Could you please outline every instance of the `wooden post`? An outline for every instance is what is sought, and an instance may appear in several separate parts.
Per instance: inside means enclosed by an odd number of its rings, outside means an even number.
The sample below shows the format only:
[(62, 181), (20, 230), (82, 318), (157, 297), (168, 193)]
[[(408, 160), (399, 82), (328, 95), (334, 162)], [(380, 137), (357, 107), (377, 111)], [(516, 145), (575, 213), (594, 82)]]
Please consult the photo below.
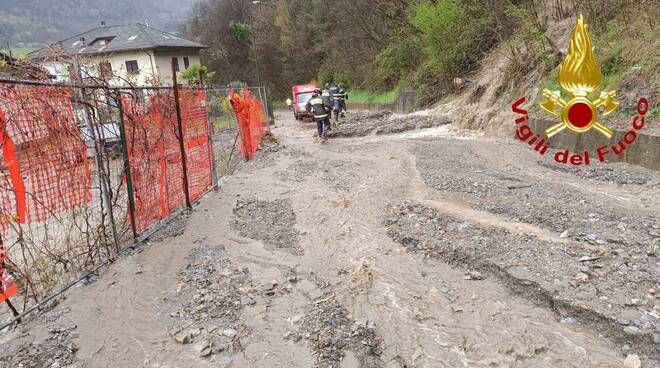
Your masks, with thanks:
[(188, 208), (192, 208), (189, 192), (188, 176), (187, 169), (187, 164), (184, 140), (184, 135), (178, 89), (177, 76), (177, 68), (178, 60), (173, 57), (171, 64), (172, 73), (173, 89), (175, 104), (178, 127), (179, 138), (179, 144), (181, 153), (181, 157), (183, 169), (183, 186), (186, 205)]

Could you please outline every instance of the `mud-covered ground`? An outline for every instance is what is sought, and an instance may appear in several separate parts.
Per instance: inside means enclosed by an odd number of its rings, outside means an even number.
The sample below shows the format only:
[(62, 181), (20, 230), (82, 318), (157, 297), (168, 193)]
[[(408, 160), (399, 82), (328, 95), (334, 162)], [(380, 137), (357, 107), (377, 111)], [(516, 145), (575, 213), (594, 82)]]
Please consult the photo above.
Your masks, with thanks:
[(357, 111), (348, 113), (345, 118), (340, 120), (338, 126), (331, 131), (329, 137), (346, 137), (376, 135), (397, 133), (414, 130), (436, 127), (452, 123), (448, 117), (420, 113), (414, 114), (395, 114), (389, 111), (376, 112)]
[[(0, 367), (179, 367), (330, 367), (334, 368), (379, 367), (657, 367), (660, 335), (658, 289), (660, 174), (622, 163), (573, 169), (544, 161), (521, 145), (460, 134), (444, 126), (446, 119), (429, 115), (387, 116), (349, 112), (350, 119), (334, 130), (338, 135), (322, 145), (313, 143), (314, 126), (280, 115), (271, 137), (250, 163), (237, 159), (220, 178), (220, 189), (207, 195), (192, 212), (99, 274), (98, 278), (65, 294), (58, 304), (0, 335), (3, 352)], [(225, 131), (215, 141), (230, 142), (234, 133)]]

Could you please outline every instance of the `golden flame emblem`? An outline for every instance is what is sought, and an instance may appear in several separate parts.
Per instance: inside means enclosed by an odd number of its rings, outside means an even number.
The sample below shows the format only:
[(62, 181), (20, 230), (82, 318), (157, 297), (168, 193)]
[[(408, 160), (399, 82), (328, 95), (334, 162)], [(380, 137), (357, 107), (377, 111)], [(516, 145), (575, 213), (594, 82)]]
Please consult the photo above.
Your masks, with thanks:
[(572, 94), (573, 98), (567, 102), (561, 98), (560, 91), (543, 90), (543, 94), (546, 100), (540, 104), (542, 109), (554, 116), (560, 117), (561, 121), (546, 130), (546, 136), (551, 137), (567, 128), (578, 133), (586, 132), (593, 128), (609, 138), (615, 133), (598, 121), (600, 107), (603, 107), (603, 117), (616, 110), (620, 104), (615, 100), (616, 91), (601, 92), (600, 97), (595, 101), (590, 100), (587, 95), (601, 88), (601, 72), (596, 60), (593, 47), (582, 15), (580, 15), (571, 39), (568, 50), (568, 54), (559, 67), (558, 80), (561, 87)]

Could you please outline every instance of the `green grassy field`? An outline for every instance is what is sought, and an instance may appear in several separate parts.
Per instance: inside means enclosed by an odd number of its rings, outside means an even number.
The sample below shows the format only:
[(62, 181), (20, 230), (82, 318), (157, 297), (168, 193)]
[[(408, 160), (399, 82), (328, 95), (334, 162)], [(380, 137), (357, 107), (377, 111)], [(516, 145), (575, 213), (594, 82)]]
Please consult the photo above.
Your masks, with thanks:
[(235, 117), (230, 116), (226, 115), (228, 116), (213, 117), (211, 118), (213, 123), (213, 126), (215, 130), (219, 130), (236, 126), (237, 124)]
[(375, 92), (360, 90), (353, 90), (349, 91), (349, 103), (378, 103), (385, 104), (392, 103), (396, 100), (400, 93), (400, 89), (396, 89), (388, 92)]

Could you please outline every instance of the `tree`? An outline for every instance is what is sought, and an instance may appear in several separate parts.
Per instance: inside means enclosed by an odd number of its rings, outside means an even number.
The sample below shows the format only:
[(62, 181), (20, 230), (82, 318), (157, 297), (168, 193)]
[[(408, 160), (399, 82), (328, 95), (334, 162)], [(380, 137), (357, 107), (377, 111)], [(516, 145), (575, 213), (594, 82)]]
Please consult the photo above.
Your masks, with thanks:
[(194, 85), (200, 82), (204, 83), (204, 82), (212, 79), (216, 74), (216, 72), (209, 71), (207, 67), (203, 65), (196, 64), (191, 66), (182, 72), (180, 76), (188, 85)]

